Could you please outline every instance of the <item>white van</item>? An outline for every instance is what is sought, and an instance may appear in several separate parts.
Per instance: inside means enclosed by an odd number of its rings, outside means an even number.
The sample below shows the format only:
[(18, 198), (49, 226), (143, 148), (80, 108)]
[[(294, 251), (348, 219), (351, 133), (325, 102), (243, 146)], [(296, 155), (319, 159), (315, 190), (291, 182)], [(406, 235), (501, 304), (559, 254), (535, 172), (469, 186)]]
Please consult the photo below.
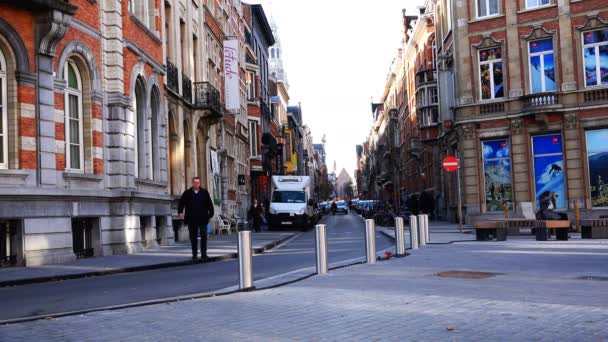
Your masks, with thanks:
[(273, 229), (281, 227), (307, 228), (314, 223), (313, 218), (314, 213), (311, 186), (311, 180), (309, 176), (272, 176), (272, 189), (271, 199), (269, 207), (269, 229)]

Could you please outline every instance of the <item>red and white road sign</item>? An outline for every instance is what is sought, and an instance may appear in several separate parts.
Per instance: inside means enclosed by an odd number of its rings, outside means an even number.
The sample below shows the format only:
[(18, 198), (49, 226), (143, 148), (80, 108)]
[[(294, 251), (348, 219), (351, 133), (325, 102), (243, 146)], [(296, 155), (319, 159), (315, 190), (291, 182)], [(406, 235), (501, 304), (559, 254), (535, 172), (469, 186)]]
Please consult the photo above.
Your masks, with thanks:
[(458, 159), (452, 156), (447, 156), (443, 161), (442, 165), (445, 170), (449, 172), (453, 172), (457, 170), (459, 166), (459, 164)]

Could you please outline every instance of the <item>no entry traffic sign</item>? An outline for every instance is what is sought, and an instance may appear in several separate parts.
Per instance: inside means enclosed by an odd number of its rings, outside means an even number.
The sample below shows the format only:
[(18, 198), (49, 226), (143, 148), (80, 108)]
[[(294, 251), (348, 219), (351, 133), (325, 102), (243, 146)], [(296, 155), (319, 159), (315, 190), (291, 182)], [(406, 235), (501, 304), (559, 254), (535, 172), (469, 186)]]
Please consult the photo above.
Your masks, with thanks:
[(443, 160), (443, 164), (442, 165), (445, 170), (449, 172), (453, 172), (457, 170), (459, 165), (458, 160), (453, 156), (448, 156)]

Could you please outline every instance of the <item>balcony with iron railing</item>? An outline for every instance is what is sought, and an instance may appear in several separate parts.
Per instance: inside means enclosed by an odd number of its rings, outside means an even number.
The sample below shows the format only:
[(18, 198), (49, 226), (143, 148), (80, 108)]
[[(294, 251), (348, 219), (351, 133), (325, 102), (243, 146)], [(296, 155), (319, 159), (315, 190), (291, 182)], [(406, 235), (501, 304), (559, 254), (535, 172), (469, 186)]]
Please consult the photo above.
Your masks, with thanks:
[(198, 82), (194, 84), (195, 95), (194, 104), (195, 109), (200, 110), (207, 111), (207, 116), (210, 117), (220, 118), (223, 117), (223, 113), (220, 92), (208, 82)]
[(192, 82), (186, 75), (182, 73), (182, 95), (185, 101), (189, 102), (187, 103), (192, 103)]
[(167, 87), (173, 91), (177, 94), (179, 93), (179, 73), (178, 69), (175, 65), (170, 62), (167, 62)]

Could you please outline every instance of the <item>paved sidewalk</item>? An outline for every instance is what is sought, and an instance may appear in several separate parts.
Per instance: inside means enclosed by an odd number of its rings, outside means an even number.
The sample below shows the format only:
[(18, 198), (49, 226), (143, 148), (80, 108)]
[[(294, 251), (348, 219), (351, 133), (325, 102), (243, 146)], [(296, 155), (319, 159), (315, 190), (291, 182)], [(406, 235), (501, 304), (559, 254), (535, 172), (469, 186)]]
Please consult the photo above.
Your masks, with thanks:
[[(608, 341), (608, 297), (606, 293), (608, 282), (608, 240), (581, 240), (537, 242), (533, 239), (514, 239), (503, 242), (466, 242), (432, 245), (411, 252), (410, 256), (369, 265), (359, 265), (331, 271), (328, 275), (316, 276), (290, 285), (267, 290), (179, 302), (0, 326), (0, 340), (91, 341), (123, 340), (136, 341), (166, 340), (171, 341), (291, 341), (295, 340), (368, 341)], [(483, 279), (440, 277), (436, 274), (448, 271), (469, 271), (494, 273), (492, 277)]]
[[(173, 245), (147, 249), (139, 253), (124, 255), (117, 255), (82, 259), (69, 263), (31, 267), (0, 268), (0, 287), (55, 280), (98, 275), (119, 273), (149, 269), (186, 265), (192, 263), (190, 242), (180, 242)], [(228, 235), (210, 235), (208, 242), (208, 255), (211, 261), (218, 261), (237, 257), (237, 234), (233, 233)], [(252, 248), (258, 253), (273, 247), (279, 243), (299, 233), (297, 232), (270, 232), (264, 231), (259, 233), (252, 233)]]

